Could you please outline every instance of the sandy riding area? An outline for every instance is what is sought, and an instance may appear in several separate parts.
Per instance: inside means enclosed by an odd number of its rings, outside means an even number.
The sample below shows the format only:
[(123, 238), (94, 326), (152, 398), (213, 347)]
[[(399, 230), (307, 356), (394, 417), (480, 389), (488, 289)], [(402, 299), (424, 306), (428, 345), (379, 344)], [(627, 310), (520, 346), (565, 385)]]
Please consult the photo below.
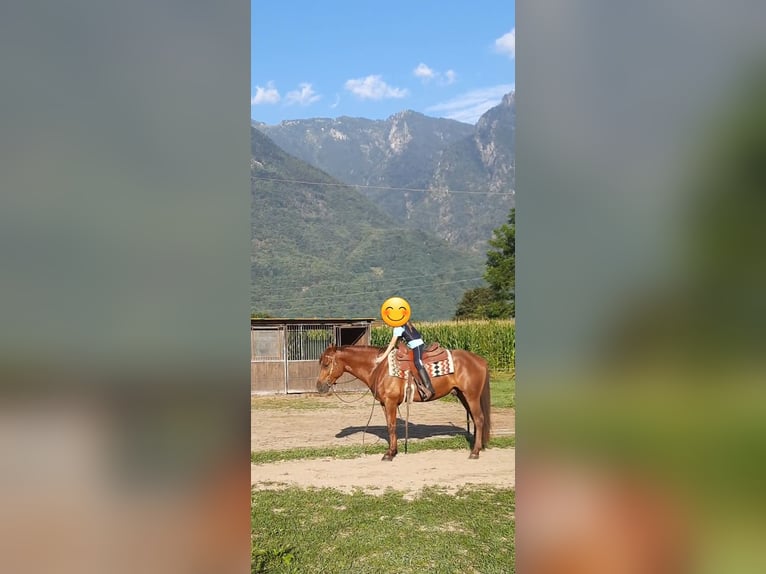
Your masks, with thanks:
[[(280, 488), (287, 486), (328, 487), (348, 492), (358, 489), (371, 493), (382, 493), (391, 488), (413, 494), (426, 486), (439, 486), (453, 490), (469, 483), (512, 488), (515, 484), (515, 450), (507, 448), (487, 448), (477, 460), (468, 460), (469, 450), (433, 451), (404, 454), (406, 407), (401, 405), (398, 420), (399, 453), (393, 462), (382, 462), (379, 454), (352, 459), (315, 459), (251, 465), (251, 483), (257, 489)], [(253, 399), (251, 418), (251, 447), (253, 451), (276, 450), (303, 447), (386, 444), (387, 436), (384, 414), (379, 404), (373, 404), (371, 394), (350, 394), (344, 395), (327, 397), (293, 395)], [(431, 403), (411, 405), (409, 416), (409, 443), (464, 434), (466, 427), (465, 411), (458, 402), (436, 401)], [(492, 437), (511, 436), (515, 431), (515, 413), (513, 409), (492, 409)]]

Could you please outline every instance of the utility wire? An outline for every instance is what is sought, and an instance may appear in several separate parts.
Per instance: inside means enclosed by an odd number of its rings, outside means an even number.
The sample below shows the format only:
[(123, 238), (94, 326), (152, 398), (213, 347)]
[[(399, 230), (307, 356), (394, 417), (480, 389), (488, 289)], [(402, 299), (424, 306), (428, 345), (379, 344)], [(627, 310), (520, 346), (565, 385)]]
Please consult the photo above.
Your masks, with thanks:
[(483, 195), (506, 196), (511, 197), (515, 195), (515, 192), (503, 192), (481, 191), (438, 189), (410, 188), (387, 186), (381, 186), (358, 184), (323, 182), (276, 178), (270, 178), (259, 176), (251, 176), (251, 180), (301, 184), (306, 185), (345, 187), (353, 187), (367, 189), (374, 189), (396, 191), (427, 192), (431, 192), (453, 194), (472, 194)]
[[(348, 293), (340, 293), (336, 292), (328, 294), (319, 295), (313, 295), (305, 297), (298, 295), (281, 299), (284, 301), (303, 301), (307, 302), (334, 299), (341, 297), (348, 297), (390, 291), (391, 287), (382, 287), (378, 289), (365, 289), (367, 290)], [(424, 288), (430, 288), (435, 286), (439, 286), (476, 281), (483, 279), (482, 277), (473, 277), (464, 279), (410, 286), (405, 287), (407, 290)]]
[[(445, 272), (416, 275), (410, 275), (395, 277), (378, 277), (370, 276), (364, 279), (366, 281), (381, 283), (385, 282), (392, 283), (417, 279), (443, 276)], [(274, 292), (293, 291), (300, 288), (306, 287), (305, 283), (298, 280), (292, 283), (288, 282), (277, 282), (278, 287), (273, 287), (274, 283), (273, 278), (262, 278), (269, 284), (268, 289), (269, 293)], [(486, 264), (482, 263), (483, 264), (467, 267), (463, 270), (458, 270), (452, 269), (447, 272), (455, 274), (468, 273), (474, 273), (482, 271)], [(348, 285), (348, 281), (339, 281), (337, 282), (325, 282), (314, 284), (318, 287), (325, 288)], [(258, 284), (258, 279), (256, 276), (254, 283)]]
[[(275, 308), (281, 311), (300, 310), (312, 309), (329, 301), (334, 301), (348, 303), (352, 302), (348, 298), (355, 296), (376, 294), (383, 293), (390, 293), (390, 289), (378, 289), (354, 293), (336, 294), (321, 296), (308, 297), (304, 299), (299, 298), (290, 298), (285, 300), (286, 302), (301, 301), (305, 302), (302, 304), (294, 304), (286, 306), (275, 306)], [(475, 278), (438, 283), (433, 283), (422, 285), (406, 286), (407, 293), (416, 292), (438, 286), (476, 281), (482, 280), (481, 276)]]

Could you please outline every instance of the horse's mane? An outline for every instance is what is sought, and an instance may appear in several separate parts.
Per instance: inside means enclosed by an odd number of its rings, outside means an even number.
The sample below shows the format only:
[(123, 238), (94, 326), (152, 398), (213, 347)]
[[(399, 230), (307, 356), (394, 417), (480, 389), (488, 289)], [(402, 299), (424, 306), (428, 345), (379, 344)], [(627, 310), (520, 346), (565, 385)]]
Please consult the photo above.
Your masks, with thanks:
[(340, 350), (344, 350), (352, 348), (357, 349), (375, 349), (376, 351), (380, 351), (385, 349), (385, 347), (381, 347), (369, 345), (343, 345), (335, 347)]
[[(322, 354), (322, 357), (329, 350), (333, 350), (340, 351), (353, 349), (354, 350), (374, 350), (378, 353), (382, 352), (386, 347), (381, 347), (369, 345), (344, 345), (336, 346), (334, 345), (327, 348)], [(321, 356), (319, 360), (321, 361)]]

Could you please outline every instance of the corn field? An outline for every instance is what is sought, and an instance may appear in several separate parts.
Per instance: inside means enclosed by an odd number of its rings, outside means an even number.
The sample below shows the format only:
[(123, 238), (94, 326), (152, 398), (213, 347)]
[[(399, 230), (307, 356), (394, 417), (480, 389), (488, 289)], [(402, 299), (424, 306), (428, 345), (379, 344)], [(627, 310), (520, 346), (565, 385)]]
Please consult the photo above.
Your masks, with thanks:
[[(511, 320), (477, 320), (475, 321), (425, 322), (414, 323), (416, 327), (421, 333), (427, 344), (431, 342), (438, 342), (444, 347), (452, 349), (464, 349), (486, 358), (492, 370), (515, 371), (515, 322)], [(371, 335), (371, 345), (385, 347), (391, 339), (392, 329), (386, 325), (372, 326)]]

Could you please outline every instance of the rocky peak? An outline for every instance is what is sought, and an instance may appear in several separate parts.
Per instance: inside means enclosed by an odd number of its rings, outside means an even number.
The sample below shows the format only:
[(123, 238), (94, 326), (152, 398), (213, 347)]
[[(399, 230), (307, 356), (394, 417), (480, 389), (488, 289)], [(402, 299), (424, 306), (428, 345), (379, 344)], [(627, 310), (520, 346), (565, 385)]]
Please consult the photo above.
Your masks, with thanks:
[(401, 154), (413, 137), (408, 126), (406, 114), (396, 114), (389, 119), (391, 126), (388, 135), (389, 149), (396, 154)]

